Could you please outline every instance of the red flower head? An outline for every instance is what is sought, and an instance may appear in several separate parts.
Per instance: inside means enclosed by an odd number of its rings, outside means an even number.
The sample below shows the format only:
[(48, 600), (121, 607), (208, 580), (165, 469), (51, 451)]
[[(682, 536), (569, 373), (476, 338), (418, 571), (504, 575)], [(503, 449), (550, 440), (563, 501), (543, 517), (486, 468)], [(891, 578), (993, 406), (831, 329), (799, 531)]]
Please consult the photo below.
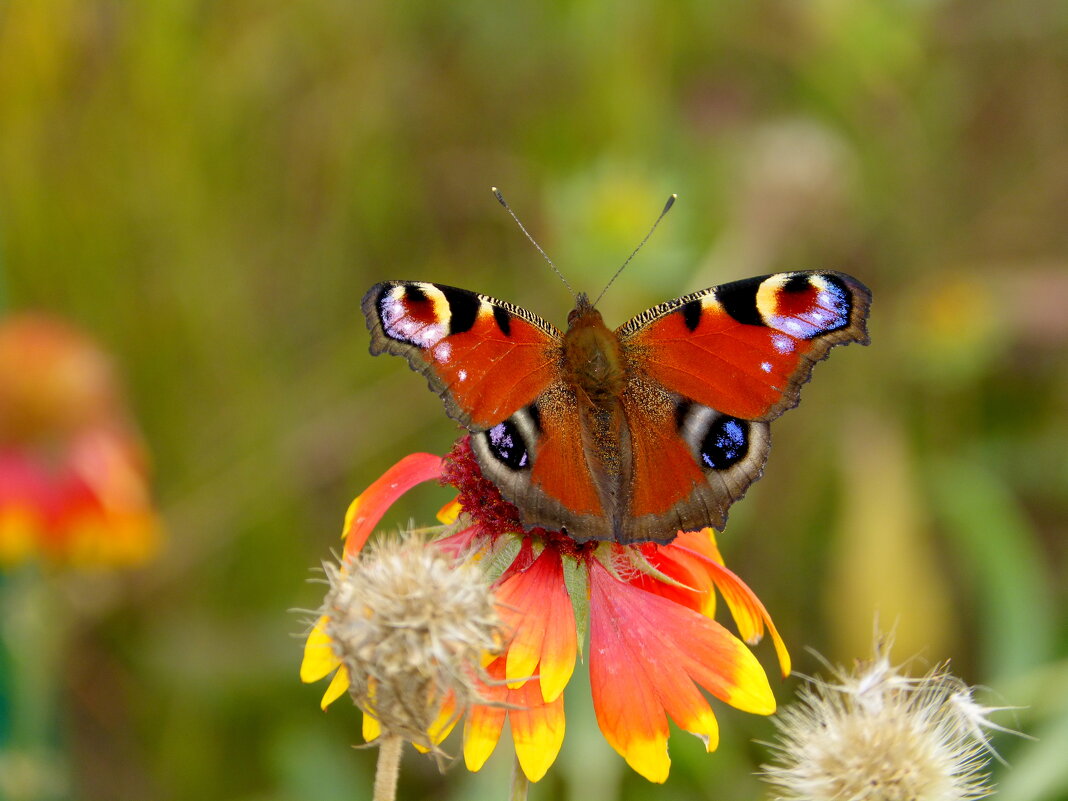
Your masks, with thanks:
[[(480, 696), (486, 703), (473, 706), (465, 718), (463, 751), (468, 769), (479, 770), (497, 745), (506, 716), (509, 720), (518, 761), (529, 780), (540, 780), (560, 752), (565, 726), (562, 693), (573, 672), (581, 641), (589, 631), (589, 667), (596, 715), (603, 734), (634, 770), (651, 781), (663, 782), (669, 773), (668, 719), (702, 739), (710, 752), (719, 744), (716, 718), (702, 690), (737, 708), (759, 714), (772, 714), (776, 704), (765, 673), (745, 643), (756, 644), (769, 629), (784, 676), (790, 671), (789, 656), (762, 603), (737, 576), (725, 567), (711, 529), (681, 533), (669, 544), (576, 543), (564, 534), (538, 529), (522, 533), (517, 511), (481, 473), (465, 436), (444, 460), (428, 454), (411, 454), (391, 468), (350, 506), (343, 531), (347, 556), (358, 553), (390, 504), (411, 487), (434, 478), (457, 489), (460, 495), (438, 514), (451, 527), (436, 545), (459, 557), (477, 561), (491, 580), (508, 636), (505, 650), (489, 662)], [(308, 638), (301, 673), (303, 681), (320, 680), (341, 665), (320, 620)], [(714, 621), (717, 589), (724, 598), (742, 639)], [(324, 707), (346, 690), (348, 679), (342, 667), (323, 698)], [(365, 719), (364, 736), (376, 736), (377, 727)], [(432, 734), (439, 742), (449, 731), (445, 724)], [(451, 709), (443, 712), (442, 721), (456, 717)]]
[(109, 565), (138, 563), (153, 555), (159, 545), (159, 522), (148, 495), (145, 465), (139, 443), (122, 410), (110, 359), (83, 335), (59, 320), (37, 315), (19, 315), (0, 322), (0, 564), (11, 564), (36, 555), (56, 564)]

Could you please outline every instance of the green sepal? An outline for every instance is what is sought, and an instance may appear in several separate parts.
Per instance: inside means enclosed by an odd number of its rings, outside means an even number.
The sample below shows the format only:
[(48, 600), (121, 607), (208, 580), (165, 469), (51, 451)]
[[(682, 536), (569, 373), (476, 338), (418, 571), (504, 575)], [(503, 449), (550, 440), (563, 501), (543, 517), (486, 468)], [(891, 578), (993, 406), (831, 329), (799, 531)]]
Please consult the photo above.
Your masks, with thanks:
[(519, 554), (523, 540), (521, 536), (514, 537), (499, 537), (494, 545), (484, 560), (483, 570), (488, 582), (493, 585), (513, 563)]
[(584, 661), (583, 652), (589, 625), (590, 603), (590, 591), (588, 566), (578, 559), (570, 556), (562, 556), (562, 565), (565, 587), (571, 602), (576, 625), (579, 660)]

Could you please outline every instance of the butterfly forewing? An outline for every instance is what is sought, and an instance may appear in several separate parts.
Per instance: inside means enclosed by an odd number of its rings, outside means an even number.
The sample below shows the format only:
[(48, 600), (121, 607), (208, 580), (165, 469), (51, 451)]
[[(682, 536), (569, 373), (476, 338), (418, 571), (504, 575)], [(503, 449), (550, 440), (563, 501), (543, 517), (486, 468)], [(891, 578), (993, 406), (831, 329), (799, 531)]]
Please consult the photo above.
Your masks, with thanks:
[(871, 294), (862, 284), (849, 276), (834, 272), (794, 272), (751, 278), (697, 292), (657, 306), (616, 329), (633, 364), (647, 376), (682, 397), (697, 402), (731, 416), (749, 420), (771, 420), (798, 403), (800, 386), (809, 379), (814, 362), (826, 357), (832, 346), (853, 342), (868, 343), (865, 325)]
[(371, 352), (376, 355), (385, 352), (406, 357), (411, 367), (425, 376), (431, 388), (441, 396), (451, 417), (472, 430), (489, 430), (532, 402), (554, 380), (561, 333), (548, 323), (524, 309), (471, 291), (425, 282), (391, 281), (374, 285), (363, 298), (362, 306), (371, 335)]

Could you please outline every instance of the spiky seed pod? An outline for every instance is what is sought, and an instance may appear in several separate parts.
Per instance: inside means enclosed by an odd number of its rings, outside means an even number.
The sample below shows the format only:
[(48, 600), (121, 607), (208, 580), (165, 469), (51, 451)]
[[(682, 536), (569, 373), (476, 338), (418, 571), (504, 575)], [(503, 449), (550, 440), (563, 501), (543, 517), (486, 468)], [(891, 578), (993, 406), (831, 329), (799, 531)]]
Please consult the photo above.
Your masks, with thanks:
[(961, 712), (960, 697), (971, 697), (971, 688), (941, 666), (918, 678), (907, 677), (888, 661), (885, 643), (872, 660), (858, 664), (854, 671), (836, 670), (833, 683), (815, 678), (799, 691), (799, 702), (785, 708), (774, 720), (780, 739), (772, 745), (776, 761), (761, 768), (765, 779), (776, 789), (779, 801), (967, 801), (992, 794), (984, 772), (989, 746), (980, 726)]
[(327, 618), (325, 629), (350, 677), (350, 694), (357, 706), (377, 720), (386, 734), (400, 737), (428, 749), (436, 748), (430, 733), (443, 713), (460, 715), (473, 703), (481, 700), (478, 691), (484, 655), (497, 652), (502, 645), (501, 621), (495, 609), (491, 592), (476, 564), (458, 561), (412, 535), (386, 539), (340, 566), (325, 566), (329, 587), (321, 613)]

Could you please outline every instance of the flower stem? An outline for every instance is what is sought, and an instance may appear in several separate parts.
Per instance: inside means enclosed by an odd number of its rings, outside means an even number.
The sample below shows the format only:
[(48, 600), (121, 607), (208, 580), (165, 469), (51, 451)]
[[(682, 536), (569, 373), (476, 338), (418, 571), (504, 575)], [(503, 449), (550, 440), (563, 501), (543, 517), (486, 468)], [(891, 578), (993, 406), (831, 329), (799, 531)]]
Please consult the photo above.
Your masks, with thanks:
[(400, 736), (383, 734), (379, 747), (379, 754), (377, 762), (374, 785), (373, 801), (395, 801), (401, 755), (403, 746), (403, 740)]
[(523, 771), (518, 759), (518, 755), (516, 755), (513, 764), (511, 787), (509, 801), (527, 801), (529, 785), (529, 781)]
[(0, 574), (0, 797), (8, 801), (53, 801), (66, 796), (66, 759), (60, 748), (59, 694), (67, 618), (53, 582), (33, 564)]

